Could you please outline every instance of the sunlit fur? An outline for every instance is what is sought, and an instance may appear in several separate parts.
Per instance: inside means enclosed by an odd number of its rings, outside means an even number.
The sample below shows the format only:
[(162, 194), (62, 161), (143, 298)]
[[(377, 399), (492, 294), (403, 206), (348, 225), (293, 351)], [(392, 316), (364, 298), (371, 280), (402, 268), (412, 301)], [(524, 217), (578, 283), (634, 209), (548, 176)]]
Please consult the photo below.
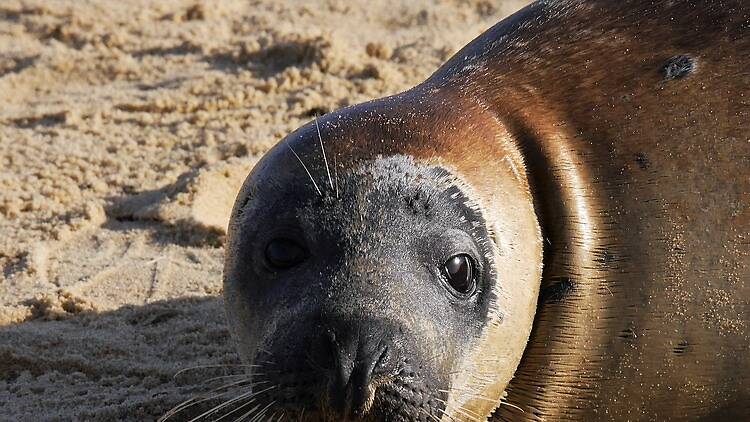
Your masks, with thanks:
[[(501, 191), (479, 192), (473, 186), (487, 186), (483, 183), (473, 184), (457, 176), (455, 183), (474, 200), (473, 206), (478, 208), (488, 223), (494, 239), (494, 260), (498, 273), (495, 295), (498, 301), (492, 308), (481, 336), (474, 348), (474, 353), (464, 358), (462, 368), (454, 374), (444, 421), (484, 421), (503, 400), (503, 392), (520, 360), (530, 332), (536, 307), (542, 268), (542, 249), (540, 233), (526, 179), (517, 181), (515, 191), (511, 185)], [(505, 172), (519, 177), (518, 166), (525, 173), (519, 158), (508, 155), (506, 160), (501, 160)], [(498, 139), (498, 143), (510, 144), (510, 138)]]

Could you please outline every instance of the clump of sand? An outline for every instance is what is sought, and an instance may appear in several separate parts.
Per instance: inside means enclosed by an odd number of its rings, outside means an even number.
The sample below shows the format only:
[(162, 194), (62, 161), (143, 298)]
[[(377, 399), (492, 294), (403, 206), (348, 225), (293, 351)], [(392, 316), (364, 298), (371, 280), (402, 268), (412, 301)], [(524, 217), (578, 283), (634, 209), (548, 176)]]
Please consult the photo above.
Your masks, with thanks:
[(11, 420), (152, 420), (179, 402), (209, 389), (205, 382), (212, 369), (197, 369), (173, 378), (178, 369), (199, 365), (237, 363), (224, 322), (220, 298), (223, 236), (234, 196), (244, 177), (263, 152), (291, 130), (320, 114), (342, 106), (401, 91), (421, 81), (460, 47), (526, 1), (489, 2), (485, 0), (345, 1), (259, 0), (77, 1), (7, 0), (0, 3), (0, 165), (0, 409)]

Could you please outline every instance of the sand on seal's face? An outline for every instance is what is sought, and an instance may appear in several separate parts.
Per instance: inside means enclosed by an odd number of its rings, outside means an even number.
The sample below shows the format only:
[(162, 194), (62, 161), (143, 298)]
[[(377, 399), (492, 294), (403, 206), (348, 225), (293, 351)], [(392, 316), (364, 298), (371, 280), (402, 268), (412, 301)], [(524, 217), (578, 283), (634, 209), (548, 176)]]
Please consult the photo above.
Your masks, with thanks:
[(8, 0), (0, 2), (0, 277), (0, 410), (10, 420), (152, 420), (179, 402), (239, 378), (223, 378), (206, 385), (208, 377), (238, 373), (237, 367), (197, 369), (172, 378), (179, 369), (201, 365), (234, 365), (238, 363), (226, 329), (220, 300), (223, 235), (230, 208), (239, 184), (260, 155), (284, 135), (316, 115), (347, 105), (397, 92), (420, 82), (461, 46), (527, 1), (448, 0), (354, 1), (146, 1)]

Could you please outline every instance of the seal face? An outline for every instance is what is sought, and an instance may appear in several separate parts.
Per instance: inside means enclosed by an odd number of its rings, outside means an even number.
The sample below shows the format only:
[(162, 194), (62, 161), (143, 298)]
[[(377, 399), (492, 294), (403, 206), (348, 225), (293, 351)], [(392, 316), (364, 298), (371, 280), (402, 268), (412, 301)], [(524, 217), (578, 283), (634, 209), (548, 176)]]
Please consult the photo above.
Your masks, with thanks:
[(227, 315), (241, 355), (252, 369), (253, 389), (240, 397), (254, 419), (424, 421), (531, 420), (726, 420), (750, 413), (750, 218), (750, 143), (748, 139), (750, 76), (750, 50), (750, 3), (739, 1), (550, 1), (536, 2), (471, 42), (425, 82), (404, 93), (333, 112), (293, 132), (273, 148), (250, 173), (237, 199), (229, 227), (224, 279)]
[[(252, 354), (244, 357), (256, 365), (256, 384), (276, 386), (257, 399), (275, 403), (292, 419), (303, 414), (335, 414), (342, 418), (367, 415), (378, 420), (423, 420), (443, 417), (451, 373), (457, 370), (485, 324), (491, 304), (496, 301), (494, 257), (497, 250), (479, 207), (462, 189), (462, 183), (444, 167), (421, 165), (404, 156), (379, 157), (337, 177), (335, 183), (319, 193), (311, 183), (293, 184), (291, 189), (277, 189), (284, 179), (268, 184), (261, 182), (253, 188), (253, 200), (236, 210), (235, 229), (236, 247), (246, 255), (231, 267), (233, 296), (246, 298), (241, 314), (233, 313), (236, 325), (253, 320), (252, 336), (243, 338), (241, 351)], [(268, 206), (279, 212), (267, 213)]]

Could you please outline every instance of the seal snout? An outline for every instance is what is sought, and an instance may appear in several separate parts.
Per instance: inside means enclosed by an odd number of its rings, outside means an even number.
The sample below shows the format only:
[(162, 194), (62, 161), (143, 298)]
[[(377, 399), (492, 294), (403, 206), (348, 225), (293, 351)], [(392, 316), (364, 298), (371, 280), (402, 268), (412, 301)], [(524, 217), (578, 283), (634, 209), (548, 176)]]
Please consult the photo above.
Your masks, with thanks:
[(353, 334), (348, 334), (331, 330), (326, 333), (327, 348), (329, 352), (326, 358), (331, 362), (330, 366), (328, 400), (331, 406), (342, 418), (347, 419), (365, 416), (370, 410), (375, 400), (375, 395), (379, 386), (393, 380), (399, 372), (398, 353), (394, 343), (390, 339), (392, 330), (386, 327), (377, 328), (371, 327), (365, 327)]

